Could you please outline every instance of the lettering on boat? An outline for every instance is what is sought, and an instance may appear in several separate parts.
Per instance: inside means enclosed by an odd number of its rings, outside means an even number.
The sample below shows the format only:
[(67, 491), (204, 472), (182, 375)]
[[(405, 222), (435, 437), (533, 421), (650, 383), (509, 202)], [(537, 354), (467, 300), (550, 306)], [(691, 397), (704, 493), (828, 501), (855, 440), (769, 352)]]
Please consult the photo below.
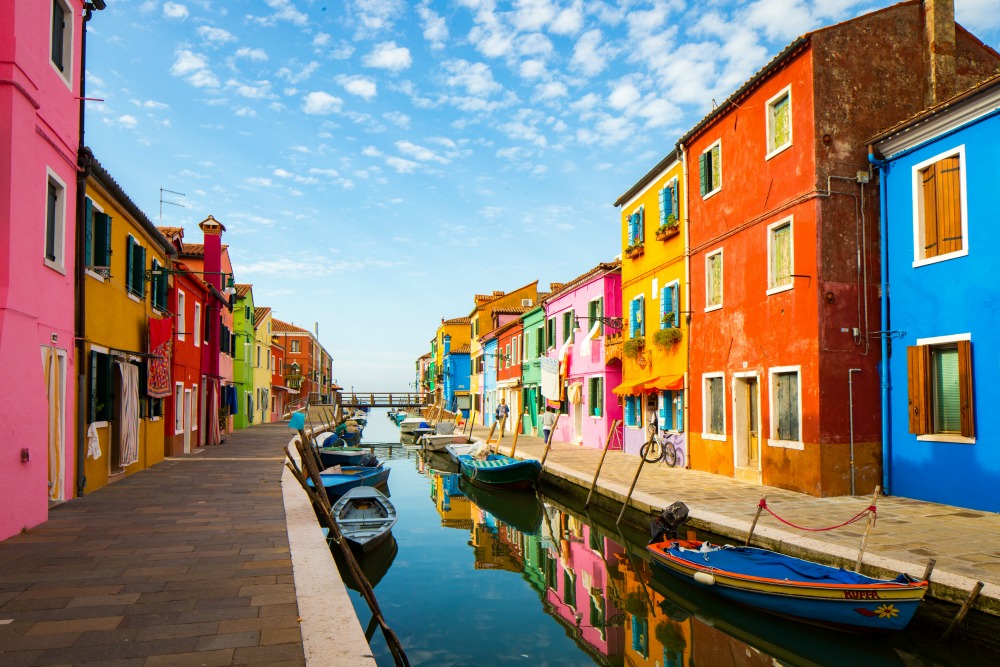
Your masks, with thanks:
[(876, 600), (880, 598), (876, 591), (844, 591), (845, 599), (872, 599)]

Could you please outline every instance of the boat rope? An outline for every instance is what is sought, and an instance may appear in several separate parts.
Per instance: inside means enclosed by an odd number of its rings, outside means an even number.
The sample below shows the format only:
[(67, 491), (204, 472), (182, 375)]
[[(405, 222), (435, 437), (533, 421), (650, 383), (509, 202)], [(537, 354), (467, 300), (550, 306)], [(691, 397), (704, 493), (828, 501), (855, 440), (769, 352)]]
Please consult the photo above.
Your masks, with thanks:
[(759, 502), (758, 507), (766, 511), (781, 522), (787, 525), (800, 530), (816, 532), (830, 531), (854, 523), (871, 514), (873, 526), (877, 517), (877, 510), (874, 504), (871, 505), (843, 523), (828, 527), (816, 528), (797, 525), (779, 516), (767, 506), (766, 499), (762, 498)]

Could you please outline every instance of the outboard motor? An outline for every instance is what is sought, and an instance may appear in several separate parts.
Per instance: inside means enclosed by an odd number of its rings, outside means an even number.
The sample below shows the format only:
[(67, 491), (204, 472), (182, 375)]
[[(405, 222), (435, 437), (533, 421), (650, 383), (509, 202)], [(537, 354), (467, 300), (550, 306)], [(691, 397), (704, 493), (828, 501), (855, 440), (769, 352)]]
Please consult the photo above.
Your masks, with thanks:
[(358, 465), (366, 467), (377, 467), (379, 464), (379, 460), (374, 454), (370, 453), (365, 453), (360, 459)]
[(689, 515), (689, 509), (683, 502), (677, 501), (663, 510), (660, 515), (654, 517), (651, 521), (651, 531), (652, 537), (649, 544), (657, 543), (678, 538), (677, 531), (687, 520)]

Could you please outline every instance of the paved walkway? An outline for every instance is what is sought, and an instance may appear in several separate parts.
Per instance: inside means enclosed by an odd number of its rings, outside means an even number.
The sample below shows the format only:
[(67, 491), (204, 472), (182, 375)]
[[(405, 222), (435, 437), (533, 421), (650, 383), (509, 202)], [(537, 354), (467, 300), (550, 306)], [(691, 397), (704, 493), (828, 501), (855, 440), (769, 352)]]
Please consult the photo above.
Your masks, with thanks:
[(227, 443), (174, 458), (51, 511), (48, 523), (0, 543), (0, 666), (98, 663), (125, 666), (303, 665), (304, 660), (281, 486), (283, 450), (290, 434), (286, 425), (260, 425), (229, 436)]
[[(979, 609), (1000, 616), (1000, 514), (970, 510), (905, 498), (886, 496), (877, 501), (877, 523), (870, 535), (864, 557), (866, 572), (892, 575), (904, 571), (919, 578), (929, 559), (937, 559), (930, 586), (934, 598), (962, 602), (978, 580), (986, 584), (975, 605)], [(800, 493), (745, 483), (729, 477), (671, 467), (659, 463), (644, 465), (631, 504), (640, 510), (657, 511), (680, 499), (691, 509), (692, 525), (732, 539), (745, 539), (761, 496), (766, 494), (768, 506), (778, 515), (800, 526), (825, 527), (847, 520), (868, 506), (872, 496), (819, 498)], [(825, 562), (854, 566), (865, 525), (863, 521), (830, 532), (803, 532), (788, 528), (765, 512), (756, 527), (754, 544)], [(602, 452), (556, 441), (545, 461), (546, 472), (589, 489)], [(640, 459), (614, 450), (606, 456), (599, 479), (600, 492), (620, 502), (626, 496)], [(542, 438), (519, 436), (516, 456), (540, 458), (545, 447)], [(501, 444), (502, 451), (508, 452), (514, 436), (505, 436)], [(475, 434), (484, 439), (489, 429), (476, 427)]]

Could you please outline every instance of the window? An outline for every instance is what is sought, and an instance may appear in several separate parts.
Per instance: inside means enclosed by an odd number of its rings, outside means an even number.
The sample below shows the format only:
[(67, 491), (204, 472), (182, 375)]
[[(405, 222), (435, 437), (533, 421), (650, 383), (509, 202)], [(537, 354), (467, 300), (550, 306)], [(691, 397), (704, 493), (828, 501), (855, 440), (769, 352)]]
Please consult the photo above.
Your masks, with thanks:
[(194, 306), (194, 318), (192, 331), (194, 336), (194, 345), (199, 348), (201, 344), (201, 304), (195, 301)]
[(52, 7), (51, 39), (50, 48), (50, 59), (53, 66), (60, 74), (67, 84), (71, 84), (73, 47), (72, 43), (73, 27), (73, 13), (64, 0), (53, 0)]
[(593, 417), (601, 417), (603, 413), (603, 377), (593, 377), (588, 379), (588, 414)]
[(66, 186), (53, 171), (48, 170), (46, 207), (44, 261), (47, 266), (61, 272), (65, 272), (64, 246), (65, 242), (66, 192)]
[(675, 281), (662, 288), (660, 296), (660, 329), (679, 327), (679, 282)]
[(182, 341), (186, 339), (186, 335), (187, 331), (186, 326), (186, 294), (182, 291), (178, 289), (177, 296), (177, 338)]
[(725, 411), (724, 378), (724, 373), (703, 374), (703, 439), (725, 440)]
[(674, 178), (665, 185), (659, 192), (659, 210), (660, 218), (659, 222), (661, 227), (671, 224), (677, 221), (679, 216), (678, 195), (678, 179)]
[(604, 335), (604, 324), (600, 320), (603, 316), (603, 297), (593, 300), (588, 303), (588, 331), (593, 329), (595, 324), (599, 324), (598, 335)]
[(299, 353), (300, 351), (300, 341), (298, 340), (292, 340), (291, 343), (291, 352), (295, 353)]
[(175, 429), (175, 434), (180, 434), (184, 432), (184, 384), (178, 381), (175, 385), (174, 403)]
[(198, 413), (198, 399), (199, 395), (198, 390), (198, 384), (193, 384), (191, 391), (192, 402), (191, 409), (192, 414), (191, 423), (191, 431), (195, 431), (198, 430), (198, 424), (199, 420)]
[(914, 166), (914, 266), (968, 254), (964, 145), (955, 149)]
[(562, 313), (562, 323), (563, 331), (562, 342), (564, 343), (570, 340), (573, 330), (575, 324), (574, 319), (574, 312), (571, 310)]
[(546, 347), (545, 344), (545, 325), (541, 325), (536, 328), (536, 337), (535, 341), (536, 345), (536, 357), (540, 357), (544, 355)]
[(625, 425), (629, 427), (635, 427), (639, 426), (638, 412), (638, 400), (636, 396), (630, 395), (625, 397), (624, 408), (624, 417)]
[(113, 388), (112, 359), (109, 354), (92, 350), (90, 354), (90, 398), (88, 410), (88, 422), (92, 423), (111, 420), (113, 413)]
[(258, 346), (256, 346), (256, 361), (255, 365), (256, 369), (261, 367), (261, 348), (258, 344)]
[(628, 227), (628, 247), (641, 245), (644, 241), (644, 207), (641, 207), (627, 217)]
[(168, 279), (166, 273), (156, 273), (164, 267), (154, 258), (151, 263), (151, 299), (153, 308), (163, 311), (167, 310), (167, 295)]
[(550, 348), (556, 346), (556, 318), (548, 318), (546, 325), (547, 327), (546, 338), (546, 348)]
[(269, 371), (274, 365), (274, 355), (269, 353), (266, 357), (266, 366)]
[(800, 367), (777, 367), (770, 369), (771, 385), (771, 439), (768, 445), (775, 446), (790, 446), (794, 448), (802, 448), (801, 425), (800, 380)]
[(145, 295), (144, 277), (145, 263), (145, 248), (139, 244), (133, 236), (128, 235), (126, 241), (126, 258), (127, 262), (126, 277), (126, 289), (130, 294), (143, 299)]
[(645, 335), (644, 320), (644, 295), (639, 295), (631, 300), (630, 305), (629, 334), (629, 338), (640, 338)]
[(790, 146), (792, 141), (791, 100), (791, 90), (789, 86), (770, 99), (767, 104), (767, 113), (766, 117), (767, 129), (767, 149), (766, 160)]
[(918, 340), (918, 345), (907, 347), (909, 415), (909, 431), (928, 440), (938, 439), (948, 441), (967, 442), (975, 437), (974, 410), (974, 388), (972, 374), (971, 343), (969, 334), (955, 336)]
[(767, 295), (792, 288), (793, 253), (792, 232), (792, 219), (788, 218), (768, 226), (768, 284)]
[(703, 198), (706, 198), (714, 194), (721, 189), (722, 182), (721, 169), (721, 139), (700, 155), (699, 160), (700, 186), (700, 191)]
[(660, 392), (658, 397), (659, 425), (661, 430), (668, 431), (683, 432), (683, 390), (665, 391)]
[(85, 242), (85, 265), (96, 273), (105, 277), (110, 277), (111, 233), (111, 217), (98, 209), (95, 203), (88, 197), (85, 201), (86, 235)]
[(721, 248), (706, 256), (706, 305), (705, 312), (723, 307), (723, 256)]

